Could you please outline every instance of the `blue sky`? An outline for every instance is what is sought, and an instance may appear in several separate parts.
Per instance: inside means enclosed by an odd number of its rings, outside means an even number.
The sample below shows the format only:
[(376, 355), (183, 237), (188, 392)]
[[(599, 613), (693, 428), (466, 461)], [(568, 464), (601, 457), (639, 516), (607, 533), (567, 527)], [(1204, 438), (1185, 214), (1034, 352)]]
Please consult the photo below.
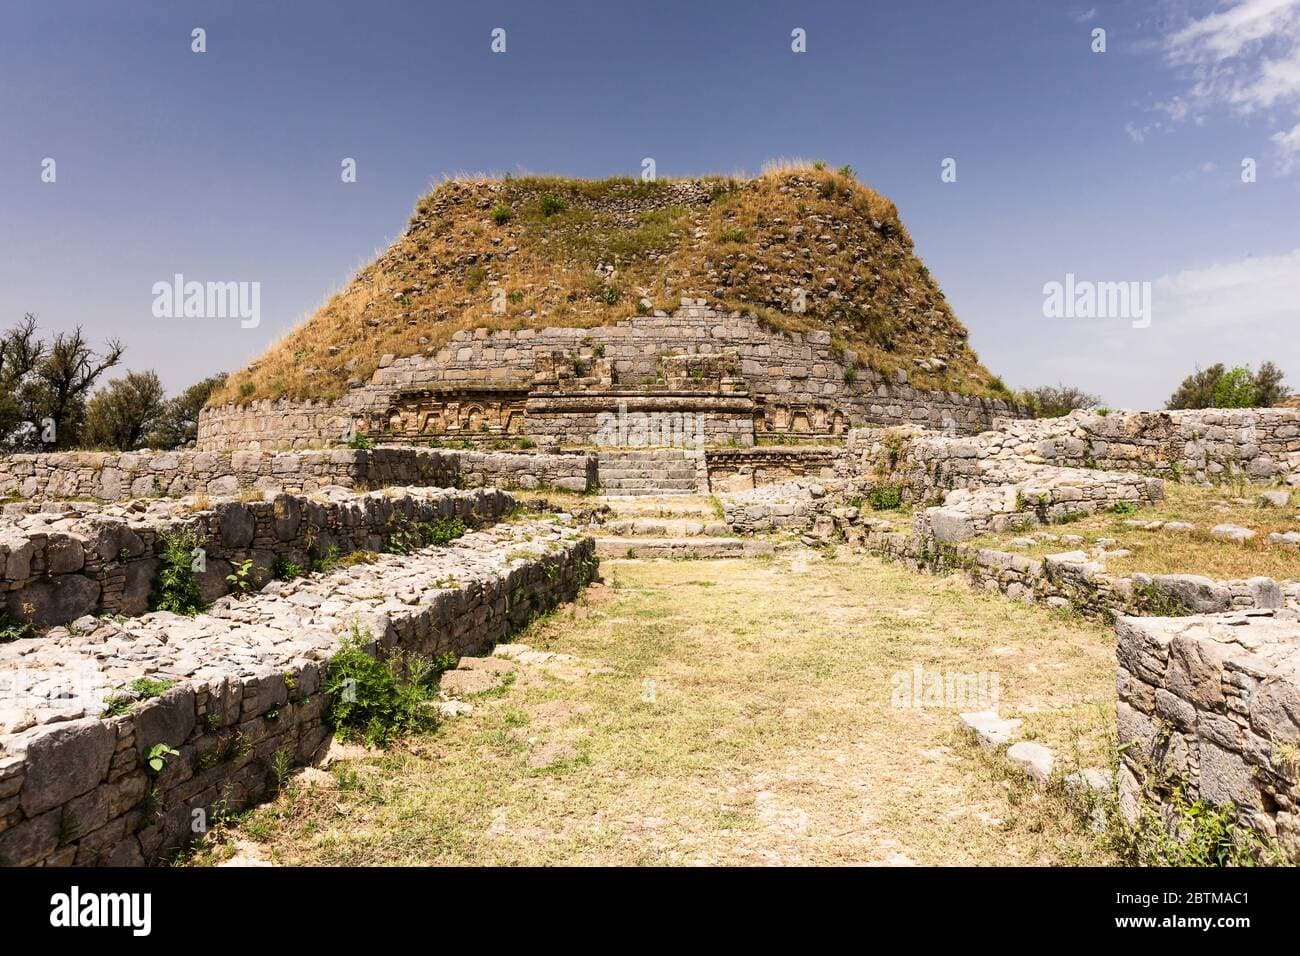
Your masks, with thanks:
[[(0, 323), (33, 311), (50, 330), (82, 324), (94, 339), (122, 338), (129, 368), (156, 368), (170, 389), (244, 363), (313, 309), (401, 231), (418, 195), (447, 173), (524, 170), (585, 176), (636, 175), (649, 156), (662, 176), (758, 169), (767, 158), (795, 155), (855, 166), (861, 179), (891, 197), (986, 364), (1016, 387), (1062, 381), (1099, 393), (1114, 407), (1158, 407), (1195, 364), (1279, 362), (1300, 390), (1300, 0), (1225, 0), (1219, 3), (858, 2), (365, 2), (264, 3), (247, 0), (114, 4), (46, 0), (5, 4), (0, 21)], [(180, 272), (190, 279), (261, 282), (261, 325), (244, 330), (235, 319), (154, 318), (152, 285)], [(1122, 318), (1046, 319), (1042, 286), (1070, 274), (1092, 281), (1150, 281), (1155, 293), (1149, 329)], [(340, 182), (342, 158), (357, 159), (357, 183)], [(791, 52), (791, 29), (807, 30), (807, 53)], [(207, 30), (207, 53), (191, 52), (192, 28)], [(490, 32), (506, 29), (507, 53), (491, 53)], [(956, 159), (957, 182), (941, 182), (940, 163)], [(41, 182), (43, 159), (56, 160), (57, 181)], [(1255, 159), (1257, 181), (1242, 183), (1241, 162)], [(1106, 52), (1091, 52), (1097, 28), (1106, 30)]]

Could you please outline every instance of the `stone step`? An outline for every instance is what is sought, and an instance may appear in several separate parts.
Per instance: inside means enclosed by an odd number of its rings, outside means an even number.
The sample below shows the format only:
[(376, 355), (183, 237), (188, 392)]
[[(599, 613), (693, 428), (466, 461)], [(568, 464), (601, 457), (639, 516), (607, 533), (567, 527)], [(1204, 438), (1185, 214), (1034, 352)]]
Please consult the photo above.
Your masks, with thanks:
[(631, 461), (640, 462), (697, 461), (700, 457), (700, 452), (692, 450), (666, 448), (662, 449), (617, 451), (598, 451), (598, 457), (601, 462), (610, 461)]
[(672, 494), (663, 496), (647, 494), (643, 495), (627, 495), (593, 498), (594, 501), (608, 506), (616, 517), (623, 518), (654, 517), (667, 518), (671, 517), (720, 520), (716, 506), (712, 499), (693, 495)]
[(673, 476), (640, 476), (609, 479), (602, 475), (600, 485), (604, 488), (634, 488), (641, 489), (659, 487), (671, 490), (692, 489), (696, 487), (695, 479), (691, 477)]
[(600, 469), (599, 474), (600, 479), (603, 483), (613, 479), (656, 477), (664, 477), (683, 478), (694, 480), (698, 472), (692, 467), (687, 468), (652, 469), (606, 468)]
[(773, 552), (773, 547), (770, 542), (762, 540), (697, 536), (677, 538), (596, 537), (597, 556), (603, 559), (634, 558), (660, 559), (665, 558), (740, 558)]
[(708, 520), (675, 517), (671, 518), (645, 518), (617, 519), (608, 521), (597, 529), (604, 534), (623, 537), (669, 537), (673, 538), (702, 536), (719, 537), (729, 536), (729, 529), (726, 523), (715, 518)]
[(608, 488), (602, 489), (605, 495), (613, 497), (621, 496), (626, 497), (655, 496), (671, 496), (676, 495), (689, 496), (694, 494), (694, 488), (669, 489), (654, 487), (647, 488)]

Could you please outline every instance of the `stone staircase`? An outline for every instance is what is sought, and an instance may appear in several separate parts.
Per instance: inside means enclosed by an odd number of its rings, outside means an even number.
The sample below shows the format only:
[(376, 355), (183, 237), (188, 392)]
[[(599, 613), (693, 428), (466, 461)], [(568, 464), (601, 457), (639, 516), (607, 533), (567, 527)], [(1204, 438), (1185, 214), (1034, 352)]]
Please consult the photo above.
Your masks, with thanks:
[(740, 558), (773, 551), (771, 542), (732, 535), (726, 523), (717, 513), (717, 508), (712, 498), (671, 491), (666, 493), (617, 494), (598, 499), (613, 511), (602, 523), (588, 530), (596, 537), (597, 554), (601, 559), (650, 558)]
[(611, 450), (598, 452), (599, 482), (605, 496), (637, 496), (692, 495), (708, 488), (703, 451), (691, 449), (664, 448), (651, 450)]

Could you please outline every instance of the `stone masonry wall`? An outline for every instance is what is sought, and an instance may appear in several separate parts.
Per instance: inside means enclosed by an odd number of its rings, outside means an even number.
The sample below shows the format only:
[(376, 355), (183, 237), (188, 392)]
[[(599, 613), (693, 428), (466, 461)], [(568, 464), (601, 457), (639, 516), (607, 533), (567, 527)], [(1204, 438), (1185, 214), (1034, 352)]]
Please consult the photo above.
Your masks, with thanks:
[(1265, 409), (1214, 409), (1159, 412), (1073, 412), (1069, 416), (1053, 419), (994, 422), (995, 439), (989, 442), (989, 454), (1024, 457), (1052, 464), (1118, 470), (1135, 470), (1201, 482), (1240, 477), (1254, 481), (1287, 481), (1300, 487), (1300, 408), (1273, 408)]
[(1293, 862), (1300, 862), (1300, 691), (1300, 614), (1290, 610), (1223, 614), (1182, 618), (1121, 618), (1117, 625), (1117, 726), (1122, 755), (1119, 776), (1121, 808), (1130, 821), (1136, 818), (1144, 802), (1168, 817), (1171, 791), (1180, 782), (1187, 783), (1192, 800), (1199, 797), (1215, 805), (1234, 804), (1240, 821), (1280, 847)]
[(95, 511), (38, 512), (6, 517), (0, 525), (0, 593), (9, 616), (41, 626), (67, 623), (95, 613), (138, 615), (147, 610), (166, 535), (193, 529), (204, 552), (206, 569), (196, 574), (204, 602), (210, 602), (231, 590), (226, 578), (237, 563), (251, 559), (259, 582), (271, 579), (273, 562), (279, 557), (303, 568), (335, 547), (340, 555), (359, 550), (380, 551), (391, 532), (458, 516), (470, 526), (495, 521), (515, 504), (505, 492), (405, 489), (399, 495), (335, 493), (322, 499), (282, 494), (269, 501), (222, 501), (207, 509), (185, 514), (168, 502), (154, 502), (150, 508), (110, 507)]
[(737, 491), (781, 483), (796, 478), (829, 478), (834, 476), (836, 459), (842, 450), (835, 447), (761, 446), (747, 449), (710, 449), (706, 452), (709, 486), (713, 491)]
[(489, 486), (530, 489), (545, 485), (584, 492), (595, 483), (595, 458), (587, 455), (466, 451), (396, 447), (273, 452), (249, 451), (219, 452), (187, 451), (110, 453), (104, 452), (71, 452), (0, 457), (0, 496), (19, 496), (27, 500), (58, 499), (117, 501), (146, 497), (200, 494), (227, 496), (248, 488), (266, 493), (310, 492), (333, 484), (353, 489), (395, 485), (451, 487)]
[[(303, 447), (341, 443), (355, 421), (383, 419), (394, 399), (403, 392), (447, 386), (527, 392), (533, 388), (544, 359), (561, 352), (587, 362), (608, 362), (618, 384), (654, 384), (664, 356), (735, 354), (748, 393), (775, 417), (813, 407), (850, 425), (915, 423), (973, 433), (989, 428), (995, 418), (1024, 413), (1008, 402), (912, 388), (902, 372), (890, 377), (856, 366), (856, 356), (832, 350), (829, 332), (790, 333), (764, 328), (754, 316), (713, 311), (703, 300), (684, 299), (677, 312), (632, 317), (612, 325), (586, 329), (555, 328), (461, 331), (434, 353), (403, 358), (385, 357), (369, 382), (360, 384), (334, 403), (267, 401), (205, 409), (200, 417), (198, 447), (208, 450), (260, 447)], [(604, 410), (618, 412), (616, 403)]]
[[(122, 624), (100, 619), (89, 633), (0, 644), (0, 682), (10, 705), (0, 735), (0, 863), (11, 865), (137, 865), (166, 859), (193, 837), (195, 823), (242, 810), (275, 792), (279, 772), (311, 761), (328, 738), (327, 662), (348, 632), (358, 633), (379, 654), (397, 649), (425, 657), (484, 649), (525, 624), (535, 613), (574, 597), (595, 571), (594, 542), (549, 523), (505, 525), (461, 538), (454, 546), (278, 584), (275, 591), (239, 601), (229, 596), (197, 619), (157, 613)], [(67, 682), (104, 702), (113, 688), (144, 675), (178, 680), (169, 690), (117, 716), (103, 716), (99, 705), (85, 708), (90, 716), (51, 709), (69, 702), (60, 688)], [(174, 748), (160, 773), (149, 770), (146, 759), (155, 744)]]

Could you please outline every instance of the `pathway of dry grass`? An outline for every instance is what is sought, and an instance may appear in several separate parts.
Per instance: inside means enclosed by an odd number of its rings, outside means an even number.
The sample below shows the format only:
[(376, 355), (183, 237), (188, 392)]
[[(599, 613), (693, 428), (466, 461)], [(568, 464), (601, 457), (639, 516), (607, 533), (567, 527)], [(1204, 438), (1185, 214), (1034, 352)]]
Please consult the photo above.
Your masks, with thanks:
[(529, 670), (501, 693), (475, 701), (475, 712), (383, 754), (342, 761), (226, 830), (194, 859), (213, 863), (251, 842), (260, 858), (284, 864), (1032, 864), (1110, 862), (1094, 840), (1057, 802), (1017, 783), (955, 730), (955, 711), (893, 707), (896, 674), (921, 665), (927, 672), (998, 673), (1003, 714), (1024, 716), (1029, 733), (1054, 745), (1068, 763), (1078, 741), (1084, 764), (1099, 765), (1113, 707), (1113, 642), (1107, 629), (972, 591), (958, 579), (921, 576), (867, 556), (796, 551), (765, 561), (610, 562), (585, 600), (536, 625), (521, 641), (578, 657), (593, 672), (574, 680)]

